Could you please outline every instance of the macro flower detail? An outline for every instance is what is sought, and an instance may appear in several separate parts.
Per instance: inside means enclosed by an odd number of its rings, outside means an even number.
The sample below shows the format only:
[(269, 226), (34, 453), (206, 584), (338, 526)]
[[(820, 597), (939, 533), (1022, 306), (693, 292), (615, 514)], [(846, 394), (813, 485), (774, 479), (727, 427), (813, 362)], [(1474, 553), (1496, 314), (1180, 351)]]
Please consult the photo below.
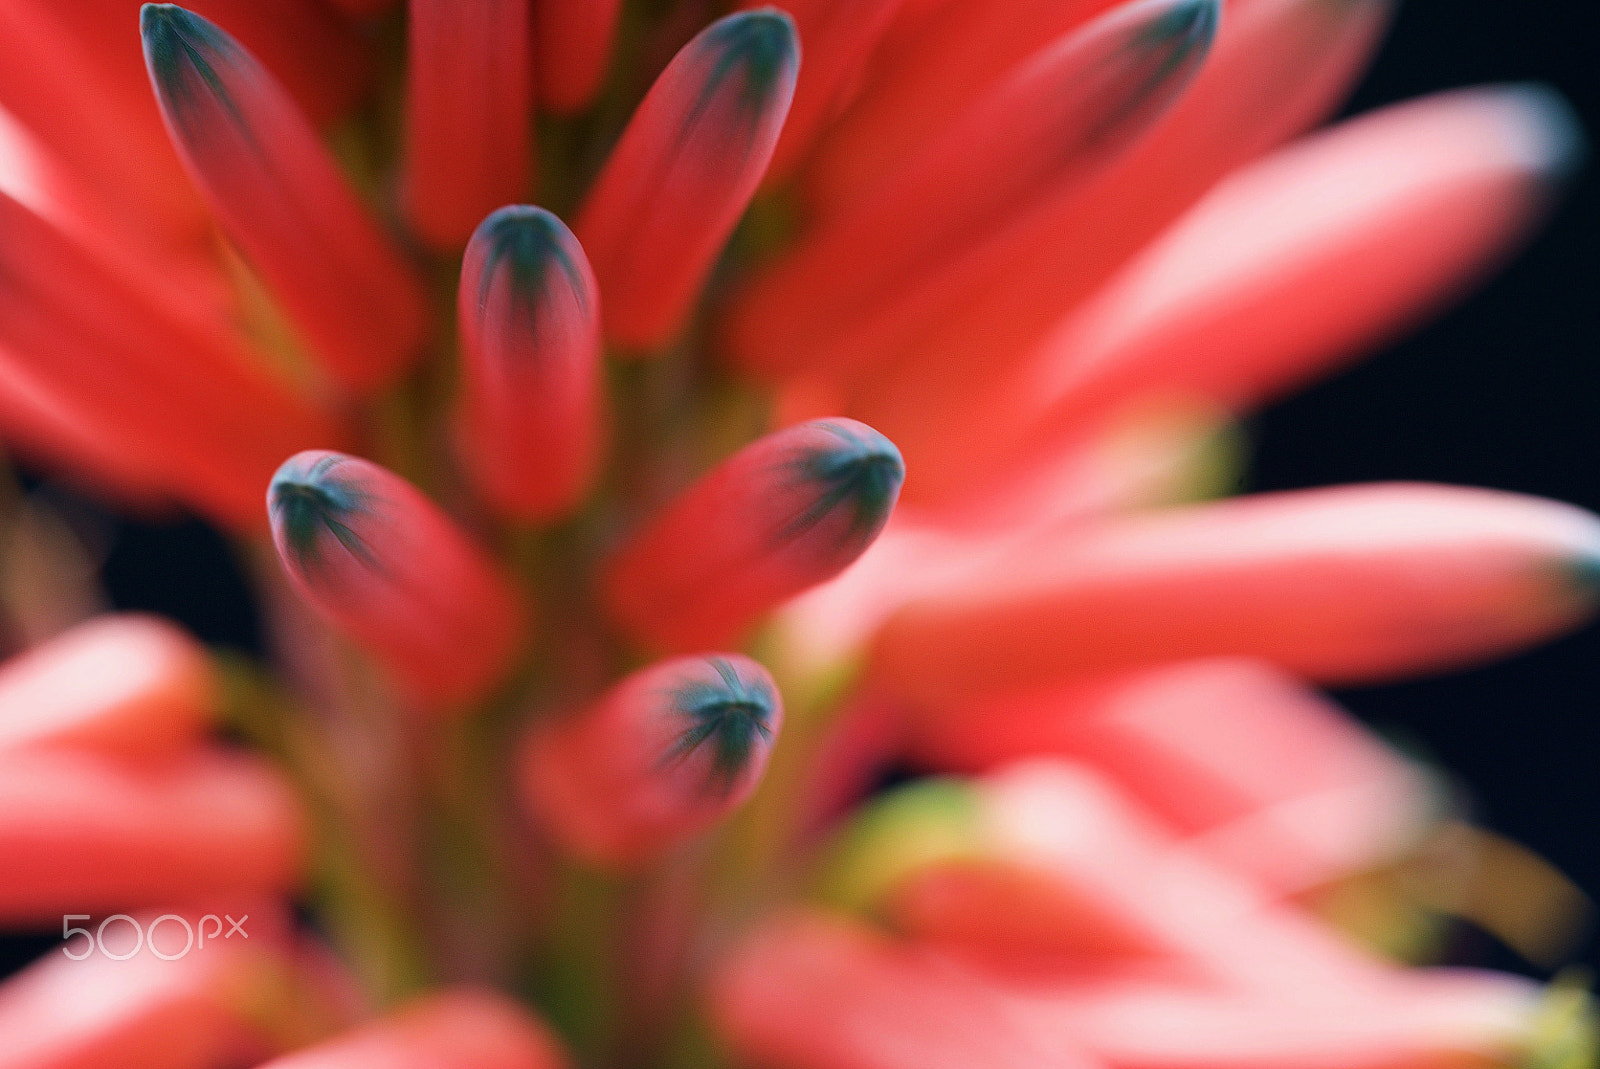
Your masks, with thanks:
[[(1446, 931), (1466, 920), (1539, 969), (1562, 962), (1586, 900), (1549, 862), (1470, 823), (1444, 774), (1380, 737), (1319, 689), (1463, 669), (1581, 628), (1600, 608), (1600, 516), (1515, 492), (1398, 481), (1220, 497), (1235, 482), (1234, 421), (1344, 365), (1453, 298), (1524, 240), (1583, 151), (1581, 131), (1552, 90), (1503, 85), (1449, 91), (1329, 124), (1389, 20), (1389, 0), (796, 0), (779, 6), (589, 0), (0, 1), (0, 434), (25, 462), (18, 493), (1, 496), (0, 641), (0, 928), (63, 940), (0, 986), (0, 1069), (759, 1067), (766, 1069), (1404, 1069), (1596, 1065), (1595, 1009), (1579, 985), (1438, 964)], [(230, 539), (257, 598), (260, 648), (212, 651), (175, 622), (104, 608), (92, 517), (111, 507), (150, 517), (187, 509)]]

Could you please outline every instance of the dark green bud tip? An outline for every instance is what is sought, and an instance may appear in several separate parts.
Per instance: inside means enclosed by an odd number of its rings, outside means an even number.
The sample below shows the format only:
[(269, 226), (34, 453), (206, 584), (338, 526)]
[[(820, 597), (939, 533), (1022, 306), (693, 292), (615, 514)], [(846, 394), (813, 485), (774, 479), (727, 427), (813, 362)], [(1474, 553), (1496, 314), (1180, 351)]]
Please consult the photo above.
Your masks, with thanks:
[(792, 18), (786, 13), (770, 7), (728, 15), (706, 29), (699, 40), (713, 65), (704, 90), (710, 94), (731, 74), (739, 71), (745, 104), (752, 109), (765, 109), (769, 102), (781, 98), (786, 106), (798, 72), (800, 53), (799, 37)]
[(322, 565), (321, 539), (325, 533), (335, 538), (346, 550), (370, 566), (376, 564), (370, 549), (350, 525), (351, 518), (366, 508), (369, 496), (358, 487), (338, 476), (337, 470), (348, 458), (336, 453), (302, 453), (283, 463), (271, 482), (268, 495), (269, 515), (280, 554), (303, 573), (315, 573)]
[(844, 420), (825, 420), (818, 423), (836, 442), (808, 451), (795, 461), (796, 474), (813, 491), (812, 503), (781, 533), (785, 540), (802, 536), (840, 508), (851, 511), (844, 545), (858, 553), (868, 545), (885, 524), (898, 499), (905, 475), (904, 461), (897, 447), (882, 435), (863, 424)]
[(670, 709), (685, 722), (685, 728), (662, 759), (663, 766), (677, 764), (705, 745), (711, 748), (712, 762), (708, 788), (725, 795), (732, 788), (758, 751), (773, 739), (775, 714), (778, 707), (777, 696), (769, 678), (752, 662), (744, 673), (728, 658), (713, 656), (704, 659), (717, 675), (715, 680), (696, 681), (680, 687), (671, 694)]
[(527, 205), (510, 205), (494, 211), (477, 227), (470, 244), (482, 249), (482, 267), (477, 283), (477, 294), (480, 308), (486, 304), (490, 285), (497, 272), (503, 268), (509, 271), (513, 291), (520, 297), (527, 297), (541, 290), (552, 265), (561, 271), (569, 288), (575, 293), (586, 308), (591, 297), (586, 279), (575, 258), (581, 254), (576, 238), (559, 218), (543, 208)]

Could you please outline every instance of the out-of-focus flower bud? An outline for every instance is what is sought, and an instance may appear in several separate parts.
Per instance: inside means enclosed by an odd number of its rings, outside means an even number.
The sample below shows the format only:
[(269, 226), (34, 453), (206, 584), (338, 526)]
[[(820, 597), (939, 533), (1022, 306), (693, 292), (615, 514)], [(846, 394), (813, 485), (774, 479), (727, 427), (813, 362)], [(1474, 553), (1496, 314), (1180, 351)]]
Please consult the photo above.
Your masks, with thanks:
[(567, 852), (589, 864), (623, 869), (647, 862), (736, 809), (758, 785), (783, 717), (780, 695), (767, 671), (746, 657), (728, 654), (678, 658), (633, 673), (585, 710), (537, 728), (526, 744), (521, 766), (523, 795), (530, 810)]

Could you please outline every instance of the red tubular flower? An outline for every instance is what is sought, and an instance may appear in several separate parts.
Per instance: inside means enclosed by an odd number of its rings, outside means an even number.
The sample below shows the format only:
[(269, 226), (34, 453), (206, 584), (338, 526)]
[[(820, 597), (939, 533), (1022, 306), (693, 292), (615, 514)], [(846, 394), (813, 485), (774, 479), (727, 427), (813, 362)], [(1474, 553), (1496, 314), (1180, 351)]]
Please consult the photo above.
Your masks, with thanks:
[(760, 616), (784, 600), (841, 572), (872, 543), (893, 510), (905, 470), (895, 446), (870, 428), (850, 420), (820, 420), (772, 433), (739, 451), (693, 485), (622, 548), (607, 569), (604, 598), (614, 618), (636, 636), (669, 651), (721, 646), (738, 639)]
[(504, 515), (523, 521), (545, 519), (571, 510), (589, 487), (597, 460), (600, 395), (599, 301), (596, 283), (581, 246), (558, 218), (543, 209), (515, 205), (493, 212), (474, 233), (463, 263), (457, 304), (462, 364), (461, 403), (456, 415), (457, 443), (479, 493)]
[(171, 755), (194, 744), (210, 721), (217, 690), (205, 651), (189, 636), (159, 618), (139, 615), (100, 616), (0, 665), (0, 752), (41, 746), (77, 747), (140, 758)]
[(446, 1064), (454, 1069), (563, 1069), (569, 1062), (546, 1027), (503, 996), (485, 990), (460, 988), (444, 990), (413, 1002), (357, 1030), (264, 1064), (263, 1069), (363, 1069), (380, 1066), (386, 1069), (433, 1069)]
[(635, 350), (655, 350), (682, 324), (715, 259), (755, 191), (771, 157), (793, 95), (800, 51), (791, 19), (777, 10), (764, 9), (731, 15), (704, 30), (678, 53), (638, 108), (582, 206), (575, 229), (592, 262), (605, 297), (605, 331), (610, 340)]
[(268, 510), (280, 561), (297, 591), (329, 622), (382, 659), (416, 699), (445, 711), (458, 709), (498, 680), (523, 633), (526, 613), (517, 595), (497, 568), (457, 525), (410, 483), (368, 461), (325, 451), (306, 451), (284, 462), (268, 489)]
[[(1223, 22), (1210, 55), (1192, 85), (1155, 129), (1081, 194), (1043, 205), (1010, 221), (965, 255), (937, 265), (913, 287), (888, 297), (838, 342), (842, 355), (832, 366), (846, 367), (866, 398), (857, 410), (914, 414), (923, 386), (940, 396), (979, 387), (1037, 346), (1055, 324), (1227, 172), (1315, 123), (1337, 104), (1374, 45), (1389, 8), (1383, 0), (1330, 4), (1320, 0), (1253, 0)], [(986, 361), (969, 360), (975, 350), (987, 353)]]
[(1473, 662), (1548, 637), (1587, 617), (1595, 605), (1600, 520), (1581, 510), (1533, 498), (1462, 488), (1393, 484), (1265, 495), (1114, 521), (1050, 545), (1023, 546), (912, 603), (888, 623), (876, 641), (875, 669), (894, 685), (931, 703), (1177, 658), (1235, 654), (1261, 656), (1299, 675), (1322, 682), (1370, 681)]
[(533, 0), (533, 42), (539, 101), (543, 108), (562, 114), (578, 111), (591, 102), (603, 78), (610, 55), (621, 5), (620, 0)]
[(767, 374), (825, 374), (852, 369), (855, 353), (831, 345), (859, 319), (913, 285), (934, 265), (962, 256), (1010, 218), (1072, 196), (1159, 118), (1190, 80), (1207, 54), (1218, 15), (1218, 0), (1147, 0), (1122, 7), (1047, 47), (978, 100), (851, 207), (825, 223), (757, 285), (741, 307), (736, 342), (747, 363)]
[(368, 390), (383, 384), (415, 356), (425, 329), (423, 298), (411, 268), (363, 207), (320, 142), (313, 127), (274, 78), (220, 28), (172, 4), (147, 4), (140, 13), (146, 60), (166, 125), (188, 169), (230, 238), (238, 244), (293, 319), (328, 372), (354, 390)]
[[(1544, 90), (1517, 87), (1459, 91), (1380, 110), (1303, 140), (1235, 172), (1157, 241), (1078, 314), (1067, 318), (1033, 355), (975, 399), (970, 391), (918, 397), (916, 453), (935, 471), (934, 492), (1016, 475), (1086, 439), (1129, 406), (1158, 396), (1197, 400), (1234, 412), (1248, 411), (1330, 370), (1446, 300), (1524, 235), (1547, 202), (1552, 183), (1571, 168), (1580, 138), (1564, 104)], [(983, 426), (984, 436), (951, 429), (956, 412), (965, 426)]]
[(482, 218), (497, 207), (525, 199), (529, 182), (533, 80), (529, 0), (410, 0), (408, 31), (409, 58), (405, 132), (406, 144), (401, 183), (401, 201), (414, 231), (437, 248), (449, 250), (463, 246)]
[(769, 674), (759, 664), (735, 654), (677, 658), (633, 673), (582, 712), (538, 728), (527, 742), (521, 760), (522, 788), (527, 807), (565, 851), (591, 865), (622, 869), (638, 867), (711, 825), (742, 804), (759, 783), (783, 718), (781, 699)]
[(91, 434), (114, 439), (165, 490), (237, 528), (259, 527), (259, 487), (286, 451), (305, 440), (337, 438), (330, 421), (258, 367), (256, 359), (236, 338), (161, 286), (104, 261), (67, 234), (4, 194), (0, 194), (0, 360), (71, 422), (82, 423)]
[[(251, 939), (214, 940), (179, 957), (176, 947), (167, 949), (168, 961), (145, 950), (122, 961), (97, 953), (83, 954), (82, 936), (74, 936), (63, 947), (83, 960), (73, 960), (57, 950), (0, 986), (0, 1032), (7, 1040), (0, 1052), (0, 1069), (87, 1069), (114, 1064), (119, 1069), (213, 1069), (221, 1065), (254, 1064), (277, 1049), (263, 1017), (276, 1011), (270, 996), (283, 986), (287, 964), (280, 947), (273, 946), (260, 923), (251, 923)], [(148, 929), (151, 915), (133, 918)]]
[(7, 878), (0, 886), (0, 921), (55, 923), (68, 903), (76, 910), (98, 914), (133, 907), (190, 903), (225, 895), (275, 893), (291, 890), (298, 881), (306, 848), (305, 820), (295, 795), (284, 780), (260, 759), (201, 752), (150, 766), (91, 752), (33, 750), (0, 754), (0, 851), (7, 859)]
[[(794, 21), (798, 38), (804, 42), (804, 60), (791, 106), (766, 175), (767, 183), (783, 180), (802, 157), (813, 148), (819, 133), (840, 113), (867, 66), (873, 50), (901, 6), (902, 0), (788, 0), (783, 9)], [(758, 8), (757, 2), (740, 5), (747, 9)]]
[(977, 771), (1033, 755), (1054, 755), (1094, 764), (1191, 842), (1190, 846), (1278, 892), (1297, 893), (1390, 859), (1412, 844), (1428, 814), (1431, 798), (1418, 771), (1337, 706), (1265, 662), (1225, 659), (1191, 662), (923, 712), (909, 723), (913, 749), (930, 767)]

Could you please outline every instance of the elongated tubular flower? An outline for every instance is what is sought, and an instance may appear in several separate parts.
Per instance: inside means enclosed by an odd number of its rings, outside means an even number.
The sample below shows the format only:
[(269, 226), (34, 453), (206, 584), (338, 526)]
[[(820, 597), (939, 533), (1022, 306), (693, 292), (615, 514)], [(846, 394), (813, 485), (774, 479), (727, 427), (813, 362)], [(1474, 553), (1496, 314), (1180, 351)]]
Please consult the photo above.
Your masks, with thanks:
[(893, 511), (905, 471), (895, 446), (869, 427), (849, 420), (819, 420), (772, 433), (745, 447), (695, 483), (620, 550), (605, 573), (605, 601), (615, 619), (635, 636), (665, 650), (681, 651), (720, 646), (739, 639), (755, 620), (783, 600), (838, 574), (870, 545)]
[[(1331, 4), (1318, 0), (1252, 0), (1223, 22), (1214, 47), (1191, 88), (1151, 132), (1085, 190), (1016, 215), (970, 250), (930, 262), (924, 271), (848, 327), (827, 367), (848, 368), (850, 392), (875, 388), (906, 410), (919, 390), (974, 389), (1032, 350), (1064, 313), (1082, 301), (1225, 173), (1314, 123), (1335, 106), (1368, 53), (1388, 11), (1384, 2)], [(803, 321), (805, 294), (799, 294), (790, 321)], [(969, 359), (973, 351), (987, 354), (984, 362)], [(888, 405), (874, 402), (872, 409), (888, 413)]]
[(758, 186), (776, 144), (794, 92), (800, 50), (791, 19), (777, 10), (765, 9), (731, 15), (704, 30), (675, 56), (638, 108), (584, 202), (574, 228), (590, 258), (605, 298), (606, 337), (623, 347), (649, 352), (662, 344), (681, 326), (715, 259)]
[(919, 761), (932, 768), (971, 771), (993, 769), (1036, 754), (1081, 760), (1113, 776), (1129, 794), (1190, 839), (1190, 845), (1257, 879), (1262, 886), (1293, 894), (1383, 862), (1409, 847), (1428, 816), (1431, 798), (1418, 771), (1329, 701), (1267, 663), (1247, 660), (1219, 659), (1173, 664), (923, 712), (909, 723), (910, 744)]
[[(147, 952), (119, 960), (99, 954), (82, 954), (80, 935), (67, 945), (80, 960), (53, 953), (0, 986), (0, 1034), (6, 1035), (0, 1069), (81, 1068), (111, 1064), (123, 1069), (205, 1069), (224, 1064), (253, 1064), (279, 1049), (268, 1020), (280, 1011), (280, 999), (289, 994), (290, 972), (282, 944), (267, 931), (266, 917), (258, 910), (251, 917), (252, 939), (209, 940), (204, 949), (180, 955), (177, 946), (166, 950), (168, 961)], [(148, 928), (155, 915), (143, 914), (131, 918)], [(162, 938), (181, 939), (160, 926)]]
[(161, 489), (238, 528), (259, 527), (259, 511), (247, 502), (287, 448), (311, 435), (338, 440), (331, 422), (256, 365), (254, 356), (215, 324), (150, 283), (104, 261), (65, 232), (4, 194), (0, 196), (0, 362), (73, 422), (84, 424), (95, 435), (115, 438), (137, 464), (149, 471)]
[(306, 451), (289, 458), (274, 477), (266, 497), (279, 559), (298, 593), (332, 625), (378, 655), (414, 698), (441, 711), (456, 711), (496, 682), (524, 634), (527, 614), (519, 596), (489, 558), (442, 510), (408, 482), (369, 461), (326, 451)]
[(636, 868), (720, 820), (746, 800), (759, 783), (783, 720), (781, 699), (770, 675), (757, 663), (734, 653), (670, 659), (633, 673), (584, 710), (536, 728), (521, 755), (521, 787), (527, 808), (566, 852), (592, 865), (620, 869)]
[(0, 850), (7, 858), (7, 879), (0, 886), (0, 919), (50, 923), (61, 916), (63, 902), (97, 914), (134, 906), (190, 903), (224, 895), (277, 893), (291, 889), (298, 882), (306, 847), (305, 819), (296, 796), (275, 770), (260, 759), (199, 751), (153, 765), (93, 752), (30, 750), (0, 752)]
[(425, 330), (423, 297), (410, 265), (365, 209), (320, 142), (313, 127), (273, 76), (219, 27), (173, 4), (147, 4), (140, 13), (146, 60), (167, 127), (187, 169), (230, 238), (237, 243), (283, 305), (326, 371), (352, 390), (367, 390), (383, 384), (416, 356)]
[(457, 303), (462, 365), (461, 401), (456, 416), (456, 440), (468, 473), (482, 496), (505, 516), (526, 522), (557, 516), (577, 504), (594, 478), (600, 431), (600, 349), (598, 289), (586, 256), (569, 230), (551, 212), (528, 206), (510, 206), (491, 213), (475, 231), (464, 258)]
[[(1565, 105), (1547, 91), (1525, 86), (1456, 91), (1381, 110), (1293, 144), (1232, 174), (1078, 313), (1067, 317), (1032, 355), (981, 393), (922, 390), (915, 399), (915, 455), (925, 457), (946, 496), (963, 486), (1027, 473), (1031, 466), (1088, 438), (1136, 400), (1165, 395), (1244, 412), (1270, 401), (1416, 320), (1505, 253), (1546, 205), (1551, 186), (1571, 169), (1580, 139)], [(969, 424), (986, 427), (985, 435), (962, 433)]]
[(1526, 644), (1572, 626), (1594, 609), (1600, 521), (1584, 511), (1536, 499), (1479, 490), (1398, 484), (1265, 495), (1116, 521), (1030, 552), (1023, 547), (905, 608), (881, 631), (875, 653), (876, 669), (905, 693), (933, 702), (1176, 658), (1230, 654), (1259, 655), (1309, 679), (1325, 682), (1371, 681), (1459, 664)]
[(530, 46), (530, 0), (410, 0), (408, 87), (406, 114), (406, 142), (400, 196), (413, 230), (430, 243), (446, 251), (463, 245), (485, 215), (501, 205), (525, 200), (529, 178), (533, 84)]
[(505, 997), (482, 989), (457, 988), (440, 991), (406, 1005), (387, 1016), (325, 1042), (264, 1064), (271, 1069), (352, 1069), (379, 1065), (396, 1069), (426, 1069), (444, 1064), (462, 1069), (563, 1069), (569, 1063), (546, 1028)]
[(744, 353), (776, 349), (757, 365), (766, 373), (825, 373), (849, 366), (847, 353), (829, 346), (862, 312), (882, 305), (942, 258), (957, 256), (989, 235), (999, 222), (1041, 204), (1070, 197), (1160, 117), (1202, 65), (1218, 18), (1217, 0), (1148, 0), (1123, 6), (1041, 51), (970, 107), (850, 208), (824, 223), (782, 261), (741, 306), (737, 344)]
[(160, 618), (131, 614), (96, 618), (0, 665), (0, 752), (36, 747), (77, 747), (137, 757), (168, 756), (194, 744), (210, 721), (217, 690), (205, 651), (189, 636)]
[(534, 63), (540, 107), (561, 114), (579, 111), (590, 103), (598, 90), (605, 74), (622, 0), (570, 0), (558, 3), (535, 1), (532, 14)]

